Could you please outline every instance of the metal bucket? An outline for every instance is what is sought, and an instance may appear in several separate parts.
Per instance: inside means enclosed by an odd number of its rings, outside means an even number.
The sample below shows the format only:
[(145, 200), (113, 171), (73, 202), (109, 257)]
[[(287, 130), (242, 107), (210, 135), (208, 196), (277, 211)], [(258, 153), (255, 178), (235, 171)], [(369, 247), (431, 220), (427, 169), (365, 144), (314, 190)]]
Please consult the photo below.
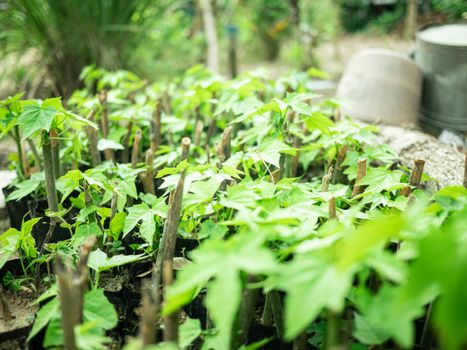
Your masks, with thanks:
[(467, 25), (455, 24), (451, 25), (433, 26), (418, 31), (416, 35), (416, 43), (415, 60), (423, 73), (423, 89), (420, 110), (420, 124), (428, 129), (435, 130), (467, 131)]
[[(339, 84), (337, 91), (338, 98), (344, 101), (343, 113), (352, 117), (369, 122), (380, 122), (391, 125), (416, 124), (420, 100), (422, 77), (421, 71), (417, 66), (408, 56), (401, 53), (383, 49), (366, 49), (359, 52), (352, 57)], [(348, 105), (344, 106), (347, 101)]]

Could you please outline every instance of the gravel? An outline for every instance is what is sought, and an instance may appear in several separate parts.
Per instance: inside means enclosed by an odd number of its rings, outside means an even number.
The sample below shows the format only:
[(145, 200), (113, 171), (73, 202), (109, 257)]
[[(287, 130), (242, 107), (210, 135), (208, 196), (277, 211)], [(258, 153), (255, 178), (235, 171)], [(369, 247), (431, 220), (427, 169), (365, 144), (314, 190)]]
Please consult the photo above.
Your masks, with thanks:
[(405, 128), (393, 126), (380, 126), (380, 133), (382, 137), (382, 142), (386, 143), (394, 149), (399, 154), (402, 164), (408, 166), (412, 167), (415, 160), (419, 159), (426, 160), (424, 171), (431, 177), (435, 178), (438, 182), (432, 184), (435, 189), (439, 189), (446, 186), (459, 185), (463, 185), (465, 155), (456, 148), (442, 143), (432, 136), (415, 130), (409, 130)]

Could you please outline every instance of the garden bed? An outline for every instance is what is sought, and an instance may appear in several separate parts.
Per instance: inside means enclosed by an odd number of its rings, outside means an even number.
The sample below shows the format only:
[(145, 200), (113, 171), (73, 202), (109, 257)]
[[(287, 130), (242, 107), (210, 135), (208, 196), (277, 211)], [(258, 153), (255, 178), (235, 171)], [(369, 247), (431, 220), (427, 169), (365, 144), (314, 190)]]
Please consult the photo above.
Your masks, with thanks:
[(84, 88), (75, 92), (65, 105), (60, 99), (22, 100), (20, 94), (2, 102), (2, 131), (16, 141), (17, 156), (13, 157), (18, 177), (6, 193), (13, 226), (0, 236), (2, 282), (5, 312), (18, 301), (25, 307), (36, 297), (33, 326), (19, 334), (5, 333), (6, 342), (35, 348), (98, 349), (259, 349), (414, 348), (461, 349), (466, 342), (466, 317), (457, 313), (465, 303), (467, 190), (462, 186), (464, 179), (463, 156), (423, 135), (388, 127), (361, 125), (340, 115), (339, 103), (332, 99), (322, 99), (308, 89), (310, 77), (306, 73), (291, 74), (273, 82), (255, 73), (229, 81), (196, 66), (174, 81), (150, 84), (127, 72), (110, 72), (89, 67), (82, 73)]

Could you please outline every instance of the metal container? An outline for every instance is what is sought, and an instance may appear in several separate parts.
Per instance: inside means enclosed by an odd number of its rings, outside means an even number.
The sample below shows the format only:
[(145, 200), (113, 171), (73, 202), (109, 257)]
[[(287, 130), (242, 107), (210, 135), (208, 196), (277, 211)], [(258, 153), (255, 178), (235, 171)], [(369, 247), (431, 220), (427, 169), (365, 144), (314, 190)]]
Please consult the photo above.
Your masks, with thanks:
[(467, 25), (459, 24), (432, 26), (418, 31), (416, 35), (416, 42), (415, 61), (423, 73), (423, 86), (420, 110), (420, 124), (428, 129), (435, 130), (467, 131)]
[(346, 115), (369, 122), (381, 122), (385, 124), (393, 125), (416, 124), (420, 100), (422, 77), (421, 71), (414, 62), (408, 56), (398, 52), (384, 49), (366, 49), (359, 52), (352, 57), (338, 86), (337, 95), (344, 103), (342, 110)]

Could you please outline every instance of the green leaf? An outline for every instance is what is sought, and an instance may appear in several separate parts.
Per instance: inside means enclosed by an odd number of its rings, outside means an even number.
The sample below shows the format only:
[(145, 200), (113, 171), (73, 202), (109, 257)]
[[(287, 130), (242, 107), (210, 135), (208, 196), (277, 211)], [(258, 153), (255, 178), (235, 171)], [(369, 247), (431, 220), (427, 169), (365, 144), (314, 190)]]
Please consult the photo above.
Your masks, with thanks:
[[(274, 256), (269, 250), (263, 247), (264, 236), (260, 234), (253, 235), (241, 234), (233, 237), (228, 240), (206, 240), (197, 250), (193, 251), (191, 257), (194, 264), (188, 264), (179, 272), (176, 282), (168, 289), (166, 302), (162, 311), (163, 315), (167, 315), (190, 302), (202, 286), (209, 281), (206, 302), (207, 307), (219, 333), (218, 341), (222, 344), (219, 348), (228, 348), (233, 324), (241, 298), (242, 282), (240, 272), (259, 274), (275, 271), (276, 267)], [(224, 305), (223, 309), (218, 307)]]
[[(218, 336), (223, 348), (227, 349), (229, 346), (231, 338), (231, 332), (235, 319), (236, 314), (241, 300), (241, 293), (242, 289), (241, 285), (241, 281), (235, 266), (229, 265), (225, 266), (221, 274), (217, 274), (214, 280), (208, 285), (208, 294), (206, 298), (206, 305), (210, 313), (210, 316), (214, 322), (219, 332)], [(222, 309), (219, 305), (223, 305)]]
[(6, 199), (8, 201), (16, 201), (21, 199), (27, 196), (32, 193), (39, 187), (40, 183), (41, 182), (34, 178), (30, 178), (32, 179), (25, 180), (15, 185), (17, 189), (15, 190), (11, 193), (9, 195)]
[(114, 240), (118, 239), (120, 234), (123, 232), (124, 226), (126, 219), (126, 214), (123, 212), (119, 212), (121, 213), (116, 213), (114, 217), (111, 221), (109, 227), (110, 234), (109, 234)]
[(357, 340), (365, 344), (372, 345), (378, 345), (383, 343), (389, 339), (389, 334), (383, 330), (374, 327), (371, 322), (369, 322), (366, 318), (362, 316), (355, 312), (355, 329), (353, 334)]
[(300, 256), (296, 258), (283, 270), (278, 287), (286, 292), (285, 307), (285, 318), (286, 328), (284, 337), (288, 340), (291, 340), (297, 336), (312, 322), (317, 318), (323, 308), (326, 308), (339, 313), (343, 308), (345, 304), (345, 298), (352, 284), (353, 275), (349, 270), (345, 271), (339, 271), (325, 259), (311, 254), (304, 256)]
[(271, 138), (262, 142), (256, 149), (249, 152), (246, 154), (256, 163), (262, 161), (273, 165), (279, 168), (280, 166), (280, 157), (281, 153), (293, 155), (297, 154), (295, 148), (289, 146), (280, 140)]
[(90, 253), (87, 266), (92, 269), (100, 272), (111, 269), (115, 267), (124, 265), (133, 262), (140, 260), (144, 257), (144, 254), (134, 255), (116, 255), (109, 258), (107, 256), (104, 252), (98, 249)]
[(398, 170), (389, 170), (382, 167), (377, 168), (369, 168), (366, 175), (362, 179), (358, 184), (361, 185), (367, 185), (368, 187), (364, 192), (380, 192), (384, 190), (390, 190), (405, 186), (400, 181), (402, 176), (402, 172)]
[(13, 228), (10, 228), (0, 236), (0, 269), (2, 268), (11, 256), (13, 254), (17, 251), (18, 247), (18, 243), (20, 238), (20, 231)]
[(220, 225), (211, 220), (206, 220), (201, 224), (201, 228), (198, 234), (198, 239), (203, 239), (208, 238), (219, 239), (224, 237), (228, 230), (227, 226)]
[(80, 182), (84, 177), (83, 173), (78, 170), (70, 170), (64, 175), (59, 178), (56, 182), (56, 189), (62, 193), (61, 203), (63, 203), (68, 196), (74, 191), (79, 188)]
[(128, 211), (124, 225), (123, 234), (124, 238), (130, 231), (134, 229), (139, 222), (142, 222), (139, 229), (141, 236), (145, 241), (151, 245), (153, 244), (153, 238), (155, 233), (156, 227), (155, 219), (154, 217), (158, 212), (152, 209), (145, 203), (141, 203), (133, 206), (127, 209)]
[(85, 322), (92, 322), (94, 326), (105, 330), (109, 330), (113, 328), (117, 325), (118, 321), (118, 316), (113, 305), (106, 298), (102, 289), (96, 289), (86, 293), (84, 297), (84, 308), (83, 315)]
[(103, 151), (107, 149), (122, 150), (124, 149), (123, 145), (122, 145), (119, 143), (112, 140), (106, 139), (99, 139), (98, 144), (98, 149), (99, 151)]
[(44, 130), (49, 131), (57, 111), (54, 107), (50, 106), (40, 106), (36, 104), (24, 106), (23, 113), (18, 117), (17, 124), (22, 127), (23, 135), (23, 140), (24, 140), (31, 136), (35, 132), (40, 130)]
[(59, 313), (59, 301), (58, 297), (57, 297), (50, 301), (46, 304), (37, 312), (34, 324), (28, 336), (27, 341), (31, 340), (32, 338), (48, 324), (51, 319)]
[(334, 124), (332, 120), (320, 112), (314, 112), (310, 117), (304, 120), (306, 126), (309, 131), (311, 132), (317, 129), (321, 131), (325, 134), (329, 134), (330, 133), (329, 128), (334, 126)]
[(82, 224), (77, 227), (71, 241), (73, 248), (75, 249), (82, 245), (89, 237), (94, 236), (98, 237), (103, 235), (103, 234), (97, 223), (93, 222), (94, 223), (86, 224)]
[(31, 234), (33, 227), (43, 218), (37, 217), (22, 223), (21, 229), (20, 246), (21, 249), (27, 258), (35, 258), (38, 256), (38, 252), (36, 248), (36, 243), (34, 238)]
[(183, 324), (180, 325), (179, 332), (179, 344), (181, 348), (185, 348), (192, 344), (192, 342), (198, 338), (201, 334), (201, 324), (199, 319), (192, 319), (188, 317)]
[(75, 334), (76, 342), (78, 349), (87, 350), (104, 350), (109, 348), (104, 345), (112, 342), (112, 339), (110, 337), (106, 337), (101, 329), (95, 326), (95, 322), (85, 322), (85, 323), (75, 326), (74, 330)]

